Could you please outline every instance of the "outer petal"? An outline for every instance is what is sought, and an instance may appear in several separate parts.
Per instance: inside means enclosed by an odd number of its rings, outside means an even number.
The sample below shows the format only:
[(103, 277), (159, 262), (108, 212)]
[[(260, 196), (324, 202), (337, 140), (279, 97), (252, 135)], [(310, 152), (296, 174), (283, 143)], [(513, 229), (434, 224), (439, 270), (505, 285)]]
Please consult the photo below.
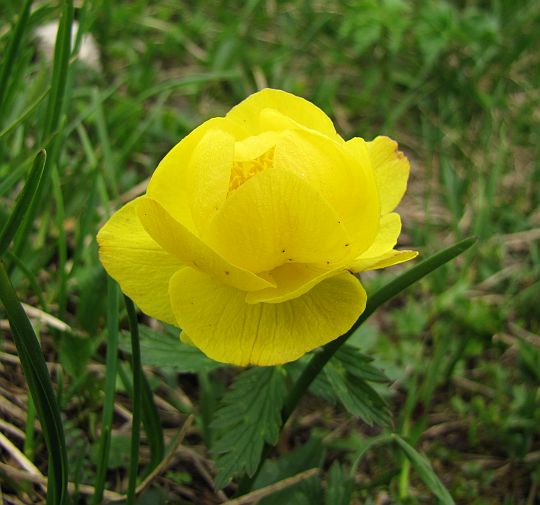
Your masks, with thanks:
[(394, 265), (408, 261), (418, 256), (418, 252), (409, 250), (391, 250), (377, 257), (367, 258), (357, 258), (348, 269), (353, 272), (358, 272), (385, 268)]
[(398, 146), (396, 142), (387, 137), (379, 136), (372, 141), (367, 143), (374, 171), (376, 183), (379, 190), (381, 205), (381, 213), (384, 214), (392, 211), (399, 203), (405, 192), (410, 169), (409, 162), (402, 152), (398, 150)]
[(148, 197), (140, 197), (138, 205), (138, 216), (147, 233), (164, 249), (179, 259), (185, 264), (208, 274), (221, 282), (245, 291), (258, 290), (273, 286), (270, 282), (253, 273), (236, 266), (228, 262), (193, 234), (184, 226), (173, 218), (158, 202)]
[(348, 330), (365, 308), (366, 294), (359, 281), (353, 275), (346, 273), (323, 281), (301, 297), (282, 303), (248, 305), (244, 299), (245, 293), (223, 285), (206, 275), (191, 269), (183, 269), (171, 279), (170, 288), (171, 303), (179, 324), (188, 335), (192, 343), (213, 359), (242, 366), (250, 365), (272, 365), (292, 361), (307, 352), (336, 338)]
[(323, 134), (333, 138), (337, 136), (333, 123), (323, 111), (308, 101), (292, 94), (284, 91), (267, 88), (253, 94), (236, 106), (232, 108), (226, 117), (233, 120), (241, 125), (253, 135), (269, 129), (281, 130), (290, 128), (295, 123), (285, 120), (278, 120), (275, 114), (267, 110), (273, 110), (277, 112), (302, 126), (318, 131)]
[(372, 172), (369, 155), (364, 145), (357, 145), (349, 143), (339, 144), (319, 135), (305, 131), (290, 131), (283, 134), (276, 146), (274, 157), (275, 169), (287, 170), (300, 175), (325, 198), (335, 211), (351, 238), (351, 250), (356, 255), (365, 250), (373, 241), (377, 232), (380, 213), (378, 192)]
[[(213, 118), (199, 126), (177, 144), (163, 159), (158, 166), (151, 179), (147, 189), (147, 195), (156, 200), (177, 220), (192, 231), (196, 231), (196, 222), (192, 215), (193, 193), (192, 181), (198, 181), (199, 186), (195, 190), (195, 201), (201, 202), (201, 197), (205, 192), (205, 188), (201, 186), (211, 172), (209, 186), (221, 186), (219, 177), (220, 171), (224, 169), (224, 163), (216, 159), (217, 151), (210, 149), (209, 154), (200, 148), (195, 154), (199, 158), (194, 163), (190, 163), (197, 146), (211, 130), (217, 130), (235, 137), (244, 135), (243, 130), (232, 122), (221, 118)], [(203, 163), (204, 156), (208, 156), (207, 161), (217, 162), (216, 167), (212, 164), (208, 166)], [(228, 182), (228, 174), (221, 174)], [(225, 159), (229, 157), (227, 147)], [(220, 139), (220, 144), (224, 143), (224, 139)]]
[(168, 291), (169, 280), (174, 273), (183, 267), (182, 263), (176, 258), (161, 248), (148, 234), (144, 229), (138, 218), (136, 210), (140, 198), (128, 203), (114, 214), (101, 229), (97, 236), (100, 260), (109, 275), (119, 283), (124, 293), (134, 300), (143, 311), (151, 316), (171, 324), (176, 324), (176, 320), (170, 306)]
[(205, 239), (211, 247), (218, 251), (227, 259), (252, 272), (266, 272), (288, 262), (331, 264), (338, 262), (348, 255), (350, 250), (350, 239), (335, 212), (316, 190), (299, 176), (291, 172), (270, 169), (255, 175), (232, 193), (209, 227)]

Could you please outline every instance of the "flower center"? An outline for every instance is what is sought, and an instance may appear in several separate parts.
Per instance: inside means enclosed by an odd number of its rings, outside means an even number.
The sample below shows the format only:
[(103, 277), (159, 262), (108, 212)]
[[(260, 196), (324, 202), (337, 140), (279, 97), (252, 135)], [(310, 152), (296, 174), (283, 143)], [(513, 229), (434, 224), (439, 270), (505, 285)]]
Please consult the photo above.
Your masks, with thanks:
[(243, 161), (235, 161), (232, 167), (229, 184), (229, 193), (235, 190), (252, 177), (272, 166), (274, 158), (274, 147), (273, 147), (254, 159)]

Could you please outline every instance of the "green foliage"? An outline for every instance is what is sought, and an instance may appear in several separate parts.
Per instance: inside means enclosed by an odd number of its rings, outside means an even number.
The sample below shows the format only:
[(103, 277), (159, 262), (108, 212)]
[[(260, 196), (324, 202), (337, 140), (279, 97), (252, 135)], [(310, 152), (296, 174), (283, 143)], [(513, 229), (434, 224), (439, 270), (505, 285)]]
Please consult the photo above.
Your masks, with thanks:
[(253, 368), (239, 375), (224, 396), (220, 406), (216, 413), (213, 425), (216, 435), (212, 450), (214, 454), (218, 474), (215, 485), (220, 488), (226, 485), (232, 476), (246, 472), (250, 477), (257, 470), (265, 442), (273, 445), (277, 442), (281, 426), (281, 408), (285, 393), (285, 380), (283, 368), (277, 367)]
[(332, 386), (337, 396), (346, 409), (353, 415), (359, 417), (368, 424), (388, 425), (391, 419), (387, 404), (374, 389), (369, 385), (368, 381), (384, 382), (388, 380), (383, 373), (370, 365), (370, 359), (364, 356), (351, 346), (343, 346), (323, 369), (326, 377)]
[[(145, 326), (139, 324), (141, 352), (141, 358), (144, 365), (151, 366), (155, 366), (165, 370), (173, 370), (180, 373), (195, 373), (203, 371), (209, 371), (222, 367), (220, 363), (211, 360), (195, 347), (180, 341), (178, 329), (167, 328), (163, 331), (153, 330)], [(123, 333), (124, 339), (121, 347), (129, 353), (127, 338), (127, 334)]]
[(399, 436), (393, 436), (394, 440), (409, 460), (425, 484), (440, 501), (444, 505), (454, 505), (454, 501), (443, 484), (434, 472), (429, 462), (426, 457), (416, 451), (415, 449)]

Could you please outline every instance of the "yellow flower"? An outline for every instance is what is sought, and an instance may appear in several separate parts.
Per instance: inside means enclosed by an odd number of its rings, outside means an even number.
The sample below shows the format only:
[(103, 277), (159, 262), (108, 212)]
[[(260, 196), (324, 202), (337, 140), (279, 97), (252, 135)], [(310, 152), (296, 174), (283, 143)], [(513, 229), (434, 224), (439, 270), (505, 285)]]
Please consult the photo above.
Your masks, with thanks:
[(100, 259), (107, 271), (146, 314), (183, 328), (182, 337), (216, 360), (239, 365), (269, 365), (289, 362), (345, 333), (364, 310), (367, 296), (358, 278), (352, 273), (385, 267), (415, 258), (417, 252), (393, 250), (402, 227), (399, 214), (392, 212), (405, 192), (409, 169), (408, 161), (388, 137), (378, 137), (369, 143), (358, 137), (347, 141), (337, 134), (331, 120), (317, 107), (301, 98), (279, 90), (265, 89), (247, 98), (224, 117), (209, 119), (186, 137), (167, 154), (153, 174), (146, 193), (118, 210), (99, 232)]

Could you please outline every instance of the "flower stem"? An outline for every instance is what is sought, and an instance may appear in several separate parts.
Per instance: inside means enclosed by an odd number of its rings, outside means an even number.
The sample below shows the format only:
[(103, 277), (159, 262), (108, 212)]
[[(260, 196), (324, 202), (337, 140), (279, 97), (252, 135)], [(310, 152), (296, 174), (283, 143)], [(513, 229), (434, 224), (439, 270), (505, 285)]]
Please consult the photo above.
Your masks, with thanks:
[[(425, 276), (470, 248), (477, 241), (476, 237), (469, 237), (431, 256), (397, 277), (370, 296), (364, 311), (348, 332), (337, 339), (325, 345), (322, 351), (313, 356), (294, 385), (285, 401), (281, 414), (283, 424), (285, 424), (312, 383), (327, 363), (337, 351), (349, 338), (375, 311), (379, 307)], [(252, 477), (246, 477), (241, 481), (237, 495), (243, 494), (250, 491), (264, 463), (270, 452), (271, 446), (267, 445), (263, 450), (260, 463), (257, 470)]]
[(139, 336), (137, 319), (134, 304), (127, 296), (124, 296), (128, 316), (131, 338), (132, 364), (133, 381), (132, 398), (133, 405), (132, 420), (131, 452), (130, 457), (128, 486), (126, 504), (133, 505), (135, 498), (135, 492), (137, 481), (139, 453), (141, 414), (141, 386), (142, 380), (140, 350)]

